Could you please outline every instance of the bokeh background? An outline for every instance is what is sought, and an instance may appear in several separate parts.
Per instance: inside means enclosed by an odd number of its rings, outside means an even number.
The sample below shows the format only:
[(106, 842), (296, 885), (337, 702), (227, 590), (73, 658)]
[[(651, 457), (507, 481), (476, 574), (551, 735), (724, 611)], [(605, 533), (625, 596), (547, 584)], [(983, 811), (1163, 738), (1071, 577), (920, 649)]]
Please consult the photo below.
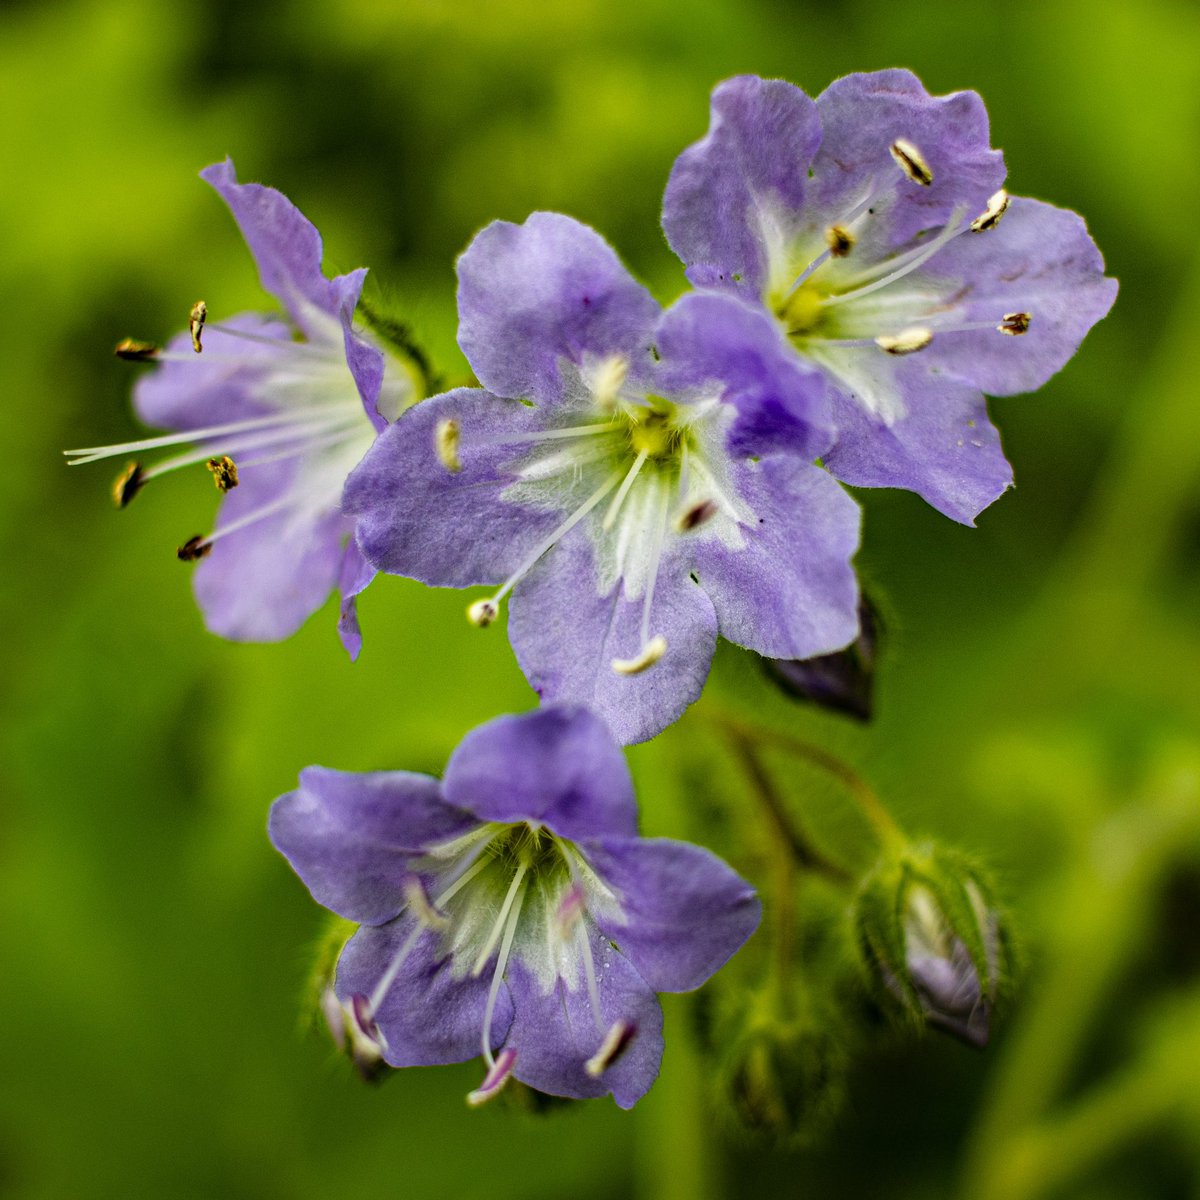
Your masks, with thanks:
[[(766, 0), (386, 0), (168, 5), (148, 0), (10, 0), (0, 8), (0, 431), (0, 629), (0, 1195), (15, 1197), (572, 1197), (1200, 1198), (1200, 396), (1200, 267), (1195, 212), (1200, 185), (1200, 9), (1185, 0), (1051, 0), (984, 6)], [(1024, 944), (1027, 967), (1016, 1009), (982, 1054), (936, 1037), (867, 1037), (847, 1067), (845, 1108), (815, 1144), (775, 1150), (734, 1133), (706, 1099), (719, 1056), (692, 1041), (683, 1005), (670, 1004), (664, 1078), (631, 1116), (599, 1101), (542, 1117), (462, 1105), (478, 1065), (403, 1072), (375, 1091), (354, 1079), (321, 1038), (296, 1029), (320, 913), (263, 836), (266, 807), (310, 761), (350, 769), (402, 766), (436, 772), (467, 728), (533, 702), (502, 635), (468, 628), (459, 597), (384, 578), (362, 598), (366, 651), (352, 668), (336, 642), (330, 608), (280, 647), (228, 646), (204, 632), (174, 547), (209, 523), (216, 500), (205, 473), (164, 479), (120, 514), (111, 508), (107, 467), (64, 469), (60, 448), (137, 436), (126, 402), (134, 370), (110, 356), (120, 336), (169, 337), (199, 295), (217, 315), (265, 305), (230, 216), (195, 172), (229, 153), (243, 176), (282, 188), (323, 230), (330, 270), (371, 266), (375, 299), (408, 318), (447, 369), (454, 370), (453, 258), (484, 222), (554, 207), (598, 226), (664, 302), (684, 287), (657, 225), (661, 191), (675, 154), (705, 131), (710, 86), (737, 71), (783, 76), (815, 93), (843, 72), (911, 66), (931, 90), (978, 89), (1010, 168), (1010, 189), (1083, 211), (1122, 288), (1116, 307), (1069, 367), (1038, 394), (992, 404), (1019, 483), (968, 531), (904, 494), (868, 494), (861, 568), (884, 600), (890, 631), (869, 728), (754, 695), (745, 662), (719, 655), (713, 691), (839, 752), (873, 782), (907, 829), (966, 848), (995, 871)], [(696, 795), (713, 739), (695, 722), (630, 755), (650, 831), (686, 833), (695, 810), (716, 803), (737, 814), (738, 794)], [(830, 782), (794, 768), (786, 777), (792, 800), (833, 847), (849, 827)]]

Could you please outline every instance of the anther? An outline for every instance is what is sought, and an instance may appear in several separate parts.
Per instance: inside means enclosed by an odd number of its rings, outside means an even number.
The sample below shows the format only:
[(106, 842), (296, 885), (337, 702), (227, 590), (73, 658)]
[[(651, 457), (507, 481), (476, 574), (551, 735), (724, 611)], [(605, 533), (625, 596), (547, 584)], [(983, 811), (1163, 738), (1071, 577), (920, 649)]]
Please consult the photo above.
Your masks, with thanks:
[(470, 604), (466, 609), (468, 620), (478, 628), (486, 628), (494, 622), (499, 613), (499, 603), (492, 598), (484, 598)]
[(201, 535), (195, 535), (177, 549), (177, 556), (180, 561), (189, 562), (196, 561), (208, 555), (211, 550), (211, 544)]
[(131, 461), (113, 483), (112, 492), (115, 505), (119, 508), (125, 508), (140, 491), (145, 481), (145, 474), (139, 462)]
[(206, 462), (206, 467), (213, 476), (215, 484), (219, 491), (225, 493), (238, 486), (239, 481), (237, 467), (232, 458), (227, 456), (210, 457)]
[(203, 300), (199, 300), (191, 307), (189, 319), (189, 330), (194, 351), (198, 354), (202, 352), (201, 334), (207, 317), (207, 306)]
[(1004, 315), (1000, 324), (996, 327), (998, 331), (1011, 336), (1018, 336), (1027, 332), (1031, 323), (1031, 314), (1027, 312), (1012, 312)]
[(450, 919), (433, 905), (419, 877), (410, 874), (403, 882), (402, 889), (410, 911), (418, 922), (425, 927), (438, 931), (446, 929)]
[(595, 373), (592, 383), (593, 394), (597, 407), (603, 411), (610, 412), (616, 408), (619, 393), (627, 377), (629, 365), (628, 360), (619, 355), (614, 355), (601, 362)]
[(621, 1057), (628, 1048), (637, 1033), (637, 1026), (631, 1022), (619, 1018), (610, 1028), (597, 1052), (585, 1064), (585, 1072), (593, 1078), (599, 1078)]
[(933, 181), (933, 174), (920, 151), (914, 144), (904, 139), (897, 139), (889, 148), (892, 156), (910, 180), (922, 186), (930, 186)]
[(997, 225), (1009, 206), (1010, 198), (1006, 190), (1002, 188), (989, 198), (985, 211), (972, 221), (969, 228), (976, 233), (988, 230)]
[(658, 662), (667, 651), (667, 640), (661, 635), (657, 635), (646, 643), (638, 655), (629, 659), (614, 658), (611, 662), (612, 670), (618, 674), (628, 676), (640, 674)]
[(833, 225), (826, 231), (825, 240), (831, 256), (837, 258), (845, 257), (850, 253), (856, 241), (855, 237), (848, 229), (841, 225)]
[(680, 532), (690, 532), (711, 520), (719, 512), (719, 507), (712, 499), (703, 499), (683, 511), (676, 520), (676, 529)]
[(583, 889), (577, 884), (573, 884), (563, 896), (555, 912), (554, 919), (560, 936), (564, 941), (572, 933), (576, 925), (583, 915), (585, 906)]
[(886, 335), (875, 338), (876, 344), (887, 353), (898, 356), (914, 353), (928, 346), (933, 338), (933, 333), (930, 329), (922, 327), (913, 327), (893, 336)]
[(435, 448), (439, 461), (448, 472), (458, 473), (462, 468), (459, 456), (460, 428), (459, 423), (454, 418), (447, 418), (438, 422), (435, 427), (434, 438)]
[(343, 1008), (346, 1019), (346, 1031), (348, 1035), (348, 1049), (353, 1062), (361, 1077), (368, 1082), (375, 1082), (387, 1068), (384, 1058), (387, 1042), (375, 1020), (371, 1006), (366, 996), (356, 993)]
[(512, 1073), (516, 1058), (516, 1051), (511, 1048), (504, 1048), (496, 1057), (480, 1087), (470, 1092), (465, 1099), (469, 1106), (477, 1107), (494, 1098), (507, 1082)]
[(160, 347), (153, 343), (126, 338), (117, 344), (113, 351), (115, 356), (126, 361), (149, 361), (155, 359), (160, 352)]

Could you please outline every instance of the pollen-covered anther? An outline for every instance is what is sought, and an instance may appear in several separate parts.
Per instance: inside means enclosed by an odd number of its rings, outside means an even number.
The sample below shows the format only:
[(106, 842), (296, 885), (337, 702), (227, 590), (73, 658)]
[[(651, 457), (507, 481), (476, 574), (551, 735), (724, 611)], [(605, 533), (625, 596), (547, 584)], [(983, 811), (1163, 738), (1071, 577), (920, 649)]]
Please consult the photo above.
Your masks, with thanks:
[(467, 608), (467, 616), (472, 625), (481, 628), (486, 628), (494, 622), (499, 613), (499, 602), (489, 597), (472, 602)]
[(208, 555), (211, 550), (211, 543), (201, 535), (195, 535), (177, 549), (177, 556), (180, 561), (189, 562), (196, 561)]
[(191, 308), (189, 316), (189, 332), (194, 350), (197, 354), (202, 352), (201, 334), (207, 318), (207, 307), (205, 301), (199, 299)]
[(436, 931), (441, 931), (449, 927), (449, 918), (432, 903), (419, 877), (411, 875), (405, 878), (402, 889), (410, 911), (414, 917), (421, 925)]
[(688, 532), (696, 529), (711, 520), (719, 511), (719, 507), (712, 499), (703, 499), (682, 511), (676, 520), (676, 527), (679, 532)]
[(114, 347), (114, 356), (126, 361), (149, 361), (157, 358), (160, 352), (160, 347), (154, 343), (129, 338), (125, 338)]
[(618, 674), (628, 676), (640, 674), (658, 662), (666, 653), (668, 646), (666, 639), (661, 635), (657, 635), (646, 643), (638, 655), (628, 659), (614, 658), (611, 663), (612, 670)]
[(615, 410), (620, 393), (628, 374), (629, 364), (627, 359), (619, 355), (612, 355), (599, 364), (592, 382), (593, 394), (597, 407), (606, 412)]
[(636, 1035), (637, 1029), (636, 1024), (620, 1018), (609, 1029), (599, 1049), (585, 1064), (585, 1072), (593, 1078), (600, 1078), (624, 1054)]
[(922, 186), (930, 186), (933, 181), (933, 174), (919, 149), (911, 141), (901, 138), (893, 142), (889, 148), (892, 156), (910, 180)]
[(831, 256), (837, 258), (845, 257), (849, 254), (855, 244), (856, 239), (848, 229), (841, 225), (833, 225), (826, 231), (825, 240)]
[(480, 1087), (467, 1094), (466, 1101), (469, 1106), (477, 1107), (492, 1099), (500, 1092), (511, 1076), (516, 1058), (516, 1051), (511, 1048), (504, 1048), (496, 1057), (494, 1063), (490, 1066)]
[(448, 472), (457, 473), (461, 471), (462, 465), (459, 457), (460, 429), (458, 421), (453, 418), (446, 418), (436, 424), (434, 435), (435, 448), (439, 461)]
[(928, 346), (933, 338), (933, 331), (924, 327), (914, 327), (902, 331), (895, 335), (884, 335), (875, 338), (876, 344), (888, 354), (900, 356), (917, 352)]
[(1011, 336), (1019, 336), (1027, 332), (1031, 323), (1031, 314), (1027, 312), (1012, 312), (1004, 315), (1001, 322), (997, 327), (998, 331)]
[(972, 221), (970, 225), (970, 230), (977, 233), (988, 230), (996, 226), (1009, 206), (1010, 198), (1006, 190), (1001, 188), (989, 198), (985, 211)]
[(131, 461), (113, 483), (112, 492), (114, 503), (119, 508), (125, 508), (140, 491), (145, 481), (145, 474), (141, 464), (136, 461)]
[(215, 485), (220, 492), (225, 493), (238, 486), (239, 481), (237, 468), (233, 459), (226, 455), (209, 458), (206, 462), (206, 466), (213, 477)]

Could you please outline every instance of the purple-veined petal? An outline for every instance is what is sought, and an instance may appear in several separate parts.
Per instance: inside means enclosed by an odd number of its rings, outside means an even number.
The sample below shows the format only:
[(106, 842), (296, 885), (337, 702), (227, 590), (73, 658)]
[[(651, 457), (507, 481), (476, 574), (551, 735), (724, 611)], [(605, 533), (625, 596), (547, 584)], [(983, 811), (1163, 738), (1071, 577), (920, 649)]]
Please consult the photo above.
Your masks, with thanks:
[[(954, 322), (989, 322), (989, 328), (970, 332), (936, 334), (925, 355), (930, 364), (936, 363), (990, 394), (1005, 395), (1037, 389), (1062, 367), (1075, 352), (1089, 329), (1107, 313), (1116, 297), (1117, 281), (1103, 276), (1104, 262), (1081, 216), (1036, 200), (1016, 197), (993, 230), (957, 237), (929, 263), (925, 276), (939, 281), (944, 294), (963, 293), (955, 308)], [(1030, 329), (1020, 336), (1007, 336), (994, 329), (1004, 315), (1015, 312), (1030, 313)]]
[(377, 924), (390, 920), (404, 907), (403, 883), (410, 859), (428, 845), (455, 836), (471, 824), (469, 817), (443, 801), (436, 778), (408, 772), (347, 773), (313, 766), (301, 772), (298, 789), (279, 798), (271, 809), (268, 832), (274, 845), (286, 857), (318, 903), (354, 922)]
[(659, 379), (665, 395), (709, 384), (739, 412), (728, 438), (729, 451), (735, 455), (763, 455), (779, 449), (812, 460), (829, 448), (834, 436), (826, 378), (820, 371), (799, 359), (781, 335), (776, 323), (762, 311), (723, 294), (690, 292), (663, 314), (656, 341), (663, 359)]
[[(440, 956), (438, 933), (426, 930), (420, 934), (373, 1015), (387, 1042), (385, 1060), (395, 1067), (442, 1064), (469, 1060), (480, 1054), (484, 1013), (492, 976), (489, 970), (477, 978), (453, 979), (449, 962)], [(336, 991), (343, 1002), (357, 994), (370, 998), (414, 928), (413, 921), (402, 918), (381, 926), (360, 928), (344, 949), (338, 964)], [(513, 1004), (507, 987), (501, 983), (491, 1025), (491, 1046), (494, 1051), (503, 1043), (513, 1017)]]
[(215, 328), (206, 328), (203, 335), (204, 353), (195, 355), (189, 333), (178, 334), (167, 343), (165, 351), (184, 360), (161, 362), (140, 377), (133, 391), (133, 405), (141, 421), (158, 428), (183, 431), (212, 427), (257, 417), (272, 409), (262, 390), (266, 380), (285, 366), (291, 353), (289, 327), (277, 318), (258, 313), (244, 313), (222, 320), (221, 325), (257, 338), (275, 339), (279, 344), (234, 337)]
[(483, 386), (500, 395), (554, 405), (564, 398), (561, 359), (581, 367), (587, 357), (640, 356), (648, 352), (659, 307), (646, 290), (632, 278), (611, 247), (594, 230), (560, 213), (536, 212), (521, 225), (496, 220), (479, 233), (458, 261), (459, 343)]
[[(538, 409), (479, 390), (462, 388), (424, 401), (408, 410), (382, 434), (346, 482), (343, 510), (357, 517), (357, 542), (365, 558), (379, 569), (437, 586), (461, 587), (501, 582), (561, 519), (557, 513), (532, 510), (500, 500), (500, 494), (516, 477), (509, 467), (525, 448), (512, 442), (488, 444), (488, 439), (511, 437), (543, 428), (545, 417)], [(440, 423), (453, 420), (459, 427), (461, 471), (449, 471), (439, 458), (435, 442)]]
[(860, 516), (858, 506), (825, 471), (789, 456), (772, 455), (757, 462), (735, 468), (739, 494), (757, 515), (757, 524), (743, 529), (745, 545), (736, 551), (715, 538), (698, 538), (693, 554), (701, 586), (714, 604), (722, 637), (772, 658), (805, 658), (839, 649), (858, 635), (857, 581), (850, 561), (859, 544)]
[(985, 400), (978, 390), (947, 375), (935, 375), (922, 368), (915, 356), (898, 362), (895, 370), (906, 414), (889, 426), (866, 412), (858, 402), (834, 391), (835, 414), (841, 431), (837, 445), (825, 456), (824, 463), (832, 475), (850, 485), (873, 487), (898, 487), (914, 491), (939, 511), (964, 525), (973, 525), (977, 515), (1012, 485), (1012, 469), (1003, 455), (999, 435), (988, 416)]
[(729, 960), (756, 929), (762, 909), (753, 888), (711, 852), (698, 846), (667, 839), (626, 839), (609, 837), (586, 842), (580, 847), (605, 884), (617, 892), (624, 922), (606, 921), (604, 929), (654, 991), (681, 992), (697, 988)]
[[(931, 96), (913, 73), (898, 68), (850, 75), (833, 82), (816, 100), (822, 129), (822, 145), (813, 162), (808, 196), (810, 221), (822, 229), (846, 218), (874, 187), (894, 183), (873, 206), (875, 212), (856, 227), (858, 239), (852, 259), (873, 263), (889, 250), (904, 245), (922, 231), (942, 227), (961, 205), (968, 220), (982, 213), (990, 196), (1002, 185), (1006, 173), (1002, 153), (990, 148), (987, 112), (978, 94), (964, 90), (943, 96)], [(904, 177), (889, 149), (898, 140), (908, 141), (919, 151), (934, 176), (928, 187)]]
[(529, 572), (513, 594), (509, 620), (509, 636), (522, 670), (543, 701), (560, 700), (585, 704), (601, 714), (623, 745), (650, 739), (676, 720), (701, 693), (716, 644), (717, 618), (707, 594), (689, 576), (686, 559), (669, 549), (664, 553), (655, 588), (649, 634), (666, 638), (667, 651), (655, 664), (635, 675), (618, 674), (611, 665), (614, 659), (634, 659), (641, 649), (642, 598), (627, 600), (620, 583), (605, 597), (598, 593), (593, 554), (588, 539), (577, 530), (565, 538)]
[[(580, 979), (573, 990), (559, 977), (547, 992), (518, 959), (511, 962), (506, 976), (515, 1011), (505, 1045), (516, 1051), (514, 1074), (521, 1081), (547, 1094), (578, 1098), (598, 1097), (611, 1092), (617, 1105), (628, 1110), (648, 1091), (658, 1074), (663, 1047), (661, 1010), (654, 992), (631, 965), (588, 925), (593, 948), (601, 1027), (597, 1027), (587, 987)], [(588, 1073), (585, 1066), (601, 1045), (609, 1028), (620, 1019), (636, 1025), (636, 1034), (618, 1059), (598, 1078)]]
[(696, 286), (729, 289), (757, 301), (767, 284), (773, 254), (778, 254), (793, 234), (805, 200), (808, 168), (822, 139), (816, 104), (798, 88), (784, 81), (741, 76), (719, 83), (712, 95), (710, 129), (704, 138), (681, 153), (673, 167), (664, 197), (663, 225), (669, 244), (686, 265), (688, 277)]
[(550, 705), (527, 714), (500, 717), (470, 732), (451, 756), (444, 775), (444, 794), (448, 802), (486, 821), (543, 823), (557, 835), (570, 839), (614, 834), (632, 836), (636, 831), (636, 806), (625, 758), (602, 720), (578, 705)]
[(351, 660), (355, 662), (361, 650), (362, 637), (357, 612), (357, 597), (374, 579), (376, 572), (363, 556), (352, 538), (346, 546), (338, 586), (341, 602), (338, 626), (339, 637)]

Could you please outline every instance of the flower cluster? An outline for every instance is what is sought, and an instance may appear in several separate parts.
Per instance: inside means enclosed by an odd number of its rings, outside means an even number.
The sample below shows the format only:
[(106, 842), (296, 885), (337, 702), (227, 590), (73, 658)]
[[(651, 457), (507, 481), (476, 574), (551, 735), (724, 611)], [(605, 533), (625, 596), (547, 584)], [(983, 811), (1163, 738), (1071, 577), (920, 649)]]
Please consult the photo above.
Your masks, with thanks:
[[(163, 347), (126, 340), (117, 355), (157, 364), (134, 388), (138, 416), (172, 432), (133, 443), (69, 451), (74, 463), (134, 455), (113, 489), (119, 507), (166, 470), (204, 462), (224, 497), (215, 531), (182, 544), (207, 626), (233, 640), (286, 638), (337, 589), (341, 593), (340, 636), (353, 658), (361, 645), (354, 600), (379, 570), (443, 587), (488, 588), (466, 610), (480, 628), (505, 618), (516, 658), (543, 706), (475, 729), (452, 754), (443, 780), (401, 771), (356, 775), (311, 766), (271, 810), (270, 835), (319, 903), (360, 927), (344, 946), (324, 1004), (331, 1028), (365, 1071), (484, 1057), (485, 1078), (469, 1099), (482, 1103), (513, 1077), (546, 1094), (634, 1104), (654, 1081), (663, 1047), (657, 992), (694, 990), (720, 968), (754, 932), (761, 910), (754, 889), (709, 851), (677, 841), (639, 839), (634, 795), (620, 746), (655, 737), (700, 696), (719, 635), (766, 658), (788, 690), (868, 720), (879, 623), (856, 585), (860, 509), (843, 485), (909, 488), (950, 518), (968, 525), (1013, 482), (983, 397), (1033, 390), (1062, 367), (1117, 291), (1079, 216), (1004, 190), (1005, 169), (977, 95), (930, 96), (910, 72), (894, 70), (841, 78), (814, 100), (789, 83), (741, 76), (715, 88), (708, 134), (678, 157), (666, 185), (662, 226), (693, 288), (664, 310), (596, 231), (556, 212), (486, 226), (458, 260), (458, 339), (475, 377), (433, 397), (422, 354), (359, 304), (365, 271), (326, 278), (318, 231), (276, 190), (238, 182), (229, 161), (202, 172), (232, 211), (283, 317), (251, 313), (211, 322), (205, 302), (193, 305), (188, 330)], [(908, 1014), (981, 1044), (1009, 962), (995, 906), (971, 875), (909, 856), (860, 888), (859, 939), (872, 971)], [(757, 1119), (804, 1110), (776, 1063), (807, 1062), (814, 1080), (841, 1050), (792, 1019), (783, 1037), (761, 1015), (732, 1079)], [(823, 864), (793, 836), (743, 727), (738, 744), (787, 852), (809, 867)], [(777, 955), (788, 957), (790, 918), (781, 916)], [(180, 453), (147, 467), (140, 455), (172, 446)]]

